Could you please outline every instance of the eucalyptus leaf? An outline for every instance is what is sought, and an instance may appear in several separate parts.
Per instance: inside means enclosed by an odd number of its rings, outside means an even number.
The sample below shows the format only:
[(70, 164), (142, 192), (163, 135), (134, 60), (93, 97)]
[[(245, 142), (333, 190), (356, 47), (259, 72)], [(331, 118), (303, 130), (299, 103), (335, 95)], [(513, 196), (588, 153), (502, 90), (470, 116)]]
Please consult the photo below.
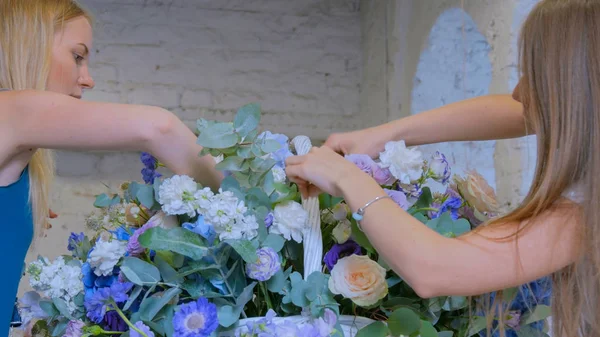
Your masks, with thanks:
[(243, 106), (238, 110), (234, 119), (234, 127), (236, 132), (242, 137), (244, 137), (257, 128), (260, 122), (260, 118), (261, 110), (259, 104), (252, 103)]
[(516, 333), (517, 337), (548, 337), (550, 336), (542, 331), (541, 331), (530, 326), (522, 326), (524, 327), (520, 327), (518, 331), (516, 331)]
[(117, 195), (111, 197), (106, 194), (99, 194), (101, 195), (97, 195), (94, 204), (95, 207), (100, 208), (105, 208), (118, 203), (120, 202), (120, 197)]
[(216, 170), (226, 171), (241, 171), (242, 169), (242, 165), (244, 161), (244, 158), (236, 156), (231, 156), (226, 158), (215, 166)]
[(53, 298), (52, 300), (55, 307), (63, 317), (65, 317), (71, 320), (73, 320), (73, 318), (68, 308), (67, 303), (63, 300), (59, 298)]
[(280, 235), (274, 234), (269, 234), (266, 238), (262, 244), (263, 247), (268, 247), (274, 250), (275, 252), (279, 252), (283, 248), (285, 243), (285, 239)]
[(259, 157), (255, 157), (250, 163), (250, 169), (255, 172), (265, 172), (271, 170), (276, 163), (274, 159), (268, 158), (264, 159)]
[(125, 275), (129, 281), (137, 285), (144, 286), (149, 286), (157, 283), (161, 281), (159, 270), (153, 265), (134, 257), (125, 257), (121, 266), (121, 270)]
[[(149, 297), (142, 303), (140, 307), (140, 311), (142, 312), (141, 317), (144, 321), (149, 321), (153, 320), (157, 313), (175, 297), (181, 293), (181, 289), (177, 288), (170, 288), (163, 293), (161, 297)], [(149, 299), (154, 299), (151, 301), (146, 304)]]
[(282, 146), (277, 140), (273, 139), (266, 139), (262, 141), (261, 147), (262, 151), (266, 153), (271, 153), (281, 149)]
[(244, 289), (241, 294), (237, 297), (236, 302), (236, 306), (241, 308), (240, 309), (240, 313), (243, 308), (252, 298), (254, 289), (257, 284), (256, 282), (252, 282), (251, 284), (244, 288)]
[(142, 286), (136, 285), (129, 296), (128, 300), (124, 306), (123, 309), (124, 311), (128, 310), (135, 301), (139, 296), (140, 295), (143, 288)]
[(205, 242), (201, 238), (200, 236), (184, 228), (180, 227), (169, 229), (168, 230), (160, 227), (155, 227), (147, 230), (139, 237), (139, 243), (146, 248), (156, 250), (165, 250), (175, 252), (197, 260), (202, 258), (206, 255), (207, 249)]
[(419, 337), (439, 337), (438, 332), (435, 328), (430, 322), (422, 320), (421, 323), (421, 328), (419, 331)]
[(359, 330), (356, 335), (356, 337), (387, 337), (390, 333), (389, 329), (384, 323), (380, 321), (376, 321)]
[(239, 320), (239, 318), (240, 312), (239, 312), (233, 307), (229, 305), (226, 305), (219, 308), (218, 309), (217, 314), (218, 320), (220, 325), (226, 328), (230, 327), (231, 326)]
[(474, 316), (470, 321), (467, 336), (468, 337), (472, 336), (477, 334), (484, 329), (486, 329), (487, 323), (486, 317), (482, 316)]
[(54, 327), (52, 331), (52, 336), (63, 336), (66, 330), (68, 322), (68, 320), (64, 320), (59, 322)]
[(159, 255), (157, 254), (154, 259), (154, 262), (160, 273), (164, 282), (169, 283), (181, 284), (183, 282), (183, 278), (178, 275), (176, 270)]
[(420, 330), (422, 325), (419, 317), (413, 310), (406, 308), (399, 308), (393, 312), (390, 316), (388, 320), (388, 325), (393, 335), (404, 335), (408, 336)]
[(233, 124), (229, 123), (225, 123), (209, 122), (208, 125), (204, 125), (198, 129), (199, 133), (197, 140), (197, 143), (202, 146), (213, 149), (222, 149), (231, 147), (237, 144), (240, 140), (239, 135), (235, 132)]
[(277, 273), (275, 273), (267, 282), (266, 280), (267, 289), (271, 292), (276, 293), (280, 293), (285, 286), (286, 284), (287, 278), (283, 270), (280, 269)]
[(224, 242), (231, 246), (242, 258), (245, 262), (250, 263), (255, 263), (258, 259), (258, 255), (256, 254), (256, 250), (252, 244), (249, 240), (225, 240)]
[(251, 146), (249, 145), (240, 145), (237, 149), (237, 153), (236, 151), (237, 156), (238, 156), (244, 159), (252, 158), (253, 156), (253, 154), (251, 150)]
[(551, 307), (546, 305), (536, 305), (533, 311), (529, 312), (526, 314), (521, 319), (523, 323), (524, 321), (523, 325), (527, 325), (545, 319), (551, 315)]
[(50, 301), (44, 300), (40, 300), (39, 303), (40, 308), (49, 316), (56, 316), (60, 314), (60, 313), (53, 303)]
[(136, 197), (139, 202), (144, 206), (148, 208), (152, 208), (155, 202), (153, 186), (149, 185), (139, 185), (139, 186), (136, 193)]

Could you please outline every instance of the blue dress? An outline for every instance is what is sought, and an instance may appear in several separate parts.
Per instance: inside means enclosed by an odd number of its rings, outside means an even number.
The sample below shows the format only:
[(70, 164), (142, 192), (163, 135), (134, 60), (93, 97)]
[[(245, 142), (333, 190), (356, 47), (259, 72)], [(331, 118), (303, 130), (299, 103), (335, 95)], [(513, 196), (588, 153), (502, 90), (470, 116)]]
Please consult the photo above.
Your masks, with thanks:
[(0, 277), (0, 336), (7, 337), (20, 281), (24, 268), (25, 258), (33, 237), (33, 223), (31, 206), (29, 202), (29, 172), (27, 166), (17, 181), (7, 186), (0, 186), (0, 223), (2, 227), (0, 237), (0, 256), (2, 260), (2, 277)]

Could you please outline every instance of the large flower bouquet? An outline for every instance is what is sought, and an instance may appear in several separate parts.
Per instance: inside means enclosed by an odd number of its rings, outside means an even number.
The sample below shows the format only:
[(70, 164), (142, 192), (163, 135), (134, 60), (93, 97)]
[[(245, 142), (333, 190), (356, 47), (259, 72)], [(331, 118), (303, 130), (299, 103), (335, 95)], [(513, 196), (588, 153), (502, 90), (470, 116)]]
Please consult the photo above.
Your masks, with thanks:
[[(93, 234), (73, 233), (68, 239), (68, 254), (52, 260), (42, 257), (28, 265), (27, 271), (33, 291), (25, 294), (19, 301), (24, 322), (36, 319), (32, 332), (34, 336), (170, 336), (180, 337), (205, 336), (341, 336), (348, 333), (346, 317), (366, 318), (350, 335), (367, 336), (447, 336), (469, 330), (471, 336), (483, 328), (479, 315), (470, 315), (470, 300), (460, 297), (421, 299), (379, 258), (375, 249), (358, 227), (343, 200), (322, 194), (317, 203), (316, 225), (323, 221), (323, 235), (318, 244), (327, 254), (318, 257), (316, 270), (306, 259), (311, 230), (312, 212), (308, 211), (296, 188), (285, 176), (285, 160), (294, 149), (286, 135), (258, 132), (260, 108), (251, 103), (239, 109), (233, 122), (197, 121), (198, 143), (205, 148), (200, 155), (211, 155), (221, 161), (216, 166), (227, 175), (218, 192), (202, 186), (189, 177), (176, 175), (165, 179), (157, 170), (160, 165), (150, 154), (142, 154), (144, 183), (126, 182), (116, 191), (98, 196), (94, 204), (98, 209), (88, 217), (87, 224)], [(429, 163), (422, 161), (419, 152), (398, 142), (388, 144), (379, 164), (364, 156), (356, 155), (348, 157), (380, 183), (397, 203), (428, 226), (445, 235), (456, 236), (466, 232), (485, 219), (493, 209), (495, 200), (483, 182), (474, 174), (456, 181), (444, 194), (432, 194), (425, 185), (428, 180), (450, 181), (449, 166), (440, 153)], [(510, 319), (516, 329), (522, 331), (544, 318), (544, 306), (536, 306), (528, 296), (522, 300), (522, 308), (512, 308)]]

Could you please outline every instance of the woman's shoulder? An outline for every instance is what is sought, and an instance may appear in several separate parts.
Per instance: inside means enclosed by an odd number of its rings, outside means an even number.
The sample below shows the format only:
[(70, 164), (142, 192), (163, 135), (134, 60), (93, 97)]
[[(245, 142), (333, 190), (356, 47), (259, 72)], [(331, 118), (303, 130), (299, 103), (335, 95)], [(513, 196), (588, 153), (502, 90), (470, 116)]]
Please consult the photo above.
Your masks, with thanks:
[(575, 203), (582, 203), (584, 200), (584, 195), (583, 184), (581, 183), (575, 183), (563, 191), (562, 196), (563, 197), (568, 199)]

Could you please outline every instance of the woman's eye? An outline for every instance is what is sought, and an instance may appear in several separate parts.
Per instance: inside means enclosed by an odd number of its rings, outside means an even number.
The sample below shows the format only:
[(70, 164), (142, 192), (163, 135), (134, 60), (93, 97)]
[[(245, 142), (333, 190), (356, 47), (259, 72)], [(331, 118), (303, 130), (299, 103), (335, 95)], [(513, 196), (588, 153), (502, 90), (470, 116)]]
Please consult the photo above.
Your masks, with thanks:
[(82, 62), (84, 59), (85, 58), (77, 54), (74, 54), (74, 57), (76, 61), (78, 64)]

